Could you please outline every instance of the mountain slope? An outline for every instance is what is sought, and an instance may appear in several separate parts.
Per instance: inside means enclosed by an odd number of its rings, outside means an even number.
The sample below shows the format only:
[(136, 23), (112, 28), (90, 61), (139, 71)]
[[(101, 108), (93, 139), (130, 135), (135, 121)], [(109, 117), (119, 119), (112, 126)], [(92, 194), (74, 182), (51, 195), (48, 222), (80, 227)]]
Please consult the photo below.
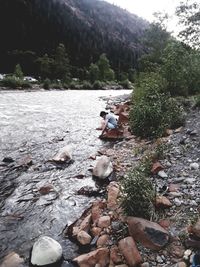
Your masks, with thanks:
[(103, 1), (93, 0), (0, 0), (0, 24), (1, 40), (0, 45), (1, 69), (5, 67), (6, 61), (11, 59), (7, 55), (8, 51), (16, 50), (30, 50), (34, 51), (39, 55), (46, 53), (51, 53), (60, 42), (64, 43), (70, 56), (71, 64), (79, 66), (87, 66), (98, 58), (101, 53), (106, 52), (112, 64), (115, 69), (128, 69), (129, 67), (137, 65), (137, 59), (144, 49), (142, 45), (141, 40), (144, 30), (148, 27), (148, 23), (135, 15), (129, 13), (122, 9)]

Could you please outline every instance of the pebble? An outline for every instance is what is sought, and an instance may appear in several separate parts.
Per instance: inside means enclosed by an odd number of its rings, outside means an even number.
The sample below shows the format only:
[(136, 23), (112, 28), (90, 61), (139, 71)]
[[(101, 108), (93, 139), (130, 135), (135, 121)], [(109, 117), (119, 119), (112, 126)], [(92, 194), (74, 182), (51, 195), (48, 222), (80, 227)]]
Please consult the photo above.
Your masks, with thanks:
[(197, 180), (194, 178), (187, 178), (183, 181), (185, 182), (183, 183), (192, 184)]
[(162, 170), (158, 172), (158, 176), (162, 178), (167, 178), (169, 176)]
[(183, 201), (181, 201), (177, 198), (174, 199), (174, 204), (179, 207), (180, 205), (181, 207), (182, 202)]
[(191, 163), (190, 166), (191, 169), (194, 170), (198, 170), (199, 168), (199, 164), (197, 163)]
[(156, 258), (156, 261), (159, 263), (163, 263), (163, 258), (162, 260), (161, 256), (158, 255)]

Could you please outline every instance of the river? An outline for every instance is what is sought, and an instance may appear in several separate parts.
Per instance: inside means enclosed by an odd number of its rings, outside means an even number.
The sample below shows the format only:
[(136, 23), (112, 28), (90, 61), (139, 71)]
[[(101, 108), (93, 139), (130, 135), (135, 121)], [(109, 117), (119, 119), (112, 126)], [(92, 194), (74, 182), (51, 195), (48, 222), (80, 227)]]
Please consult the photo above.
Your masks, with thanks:
[[(99, 126), (100, 119), (99, 115), (100, 111), (105, 109), (106, 103), (102, 100), (101, 96), (115, 96), (130, 93), (130, 91), (121, 90), (115, 91), (50, 91), (28, 92), (12, 91), (0, 92), (0, 149), (1, 161), (6, 157), (12, 157), (15, 162), (6, 167), (3, 161), (0, 167), (0, 234), (1, 239), (0, 246), (0, 259), (6, 255), (9, 251), (14, 251), (27, 259), (29, 254), (30, 249), (36, 239), (41, 235), (48, 235), (57, 240), (62, 245), (65, 258), (70, 259), (77, 255), (77, 247), (68, 240), (63, 238), (62, 232), (65, 226), (76, 219), (83, 211), (95, 199), (82, 196), (76, 194), (77, 190), (84, 186), (88, 185), (94, 187), (95, 183), (92, 178), (89, 169), (93, 163), (89, 156), (96, 153), (98, 149), (107, 145), (98, 138), (99, 132), (94, 129)], [(59, 169), (48, 162), (60, 148), (66, 145), (70, 145), (73, 152), (74, 163), (63, 169)], [(16, 169), (15, 167), (19, 161), (27, 155), (31, 156), (33, 164), (29, 169)], [(51, 184), (55, 190), (46, 195), (41, 195), (37, 190), (45, 183)], [(85, 174), (83, 179), (78, 179), (73, 177), (81, 173)]]

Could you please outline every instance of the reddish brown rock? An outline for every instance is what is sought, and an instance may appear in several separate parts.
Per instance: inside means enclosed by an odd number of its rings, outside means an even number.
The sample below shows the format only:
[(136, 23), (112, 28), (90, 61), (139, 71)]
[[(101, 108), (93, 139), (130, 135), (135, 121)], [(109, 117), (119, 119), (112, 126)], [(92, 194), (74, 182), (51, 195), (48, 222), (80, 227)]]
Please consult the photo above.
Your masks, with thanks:
[(85, 217), (81, 223), (79, 228), (81, 229), (79, 230), (83, 230), (87, 232), (88, 232), (90, 228), (91, 218), (92, 220), (92, 216), (90, 213), (86, 218)]
[(82, 230), (80, 231), (79, 231), (77, 235), (77, 239), (79, 242), (79, 243), (83, 245), (90, 244), (92, 238), (91, 237), (88, 233)]
[(110, 258), (111, 260), (115, 265), (118, 264), (122, 263), (123, 259), (122, 258), (122, 254), (120, 252), (118, 247), (116, 246), (115, 246), (111, 248), (110, 251)]
[(49, 184), (47, 184), (43, 185), (43, 186), (38, 189), (40, 190), (38, 190), (41, 195), (46, 195), (47, 194), (54, 189), (53, 185)]
[(97, 226), (98, 224), (98, 227), (103, 228), (108, 228), (109, 227), (111, 222), (110, 217), (111, 216), (103, 216), (99, 218), (98, 222)]
[(91, 230), (92, 235), (95, 237), (95, 236), (99, 236), (102, 230), (101, 228), (97, 227), (93, 227)]
[(104, 207), (102, 202), (98, 201), (94, 203), (93, 204), (91, 212), (92, 218), (93, 223), (97, 222), (100, 217), (101, 217), (102, 211)]
[(103, 140), (107, 140), (111, 139), (112, 140), (116, 140), (123, 139), (123, 131), (120, 129), (113, 129), (109, 130), (102, 135), (101, 134), (99, 138)]
[(179, 259), (183, 257), (184, 255), (185, 249), (179, 241), (177, 245), (176, 242), (172, 242), (169, 247), (168, 249), (169, 249), (170, 254), (173, 258), (177, 258)]
[(109, 235), (105, 235), (107, 234), (100, 236), (97, 241), (97, 247), (102, 247), (106, 245), (108, 243), (109, 239)]
[(8, 254), (3, 260), (2, 265), (1, 263), (0, 267), (21, 267), (24, 261), (21, 257), (20, 259), (20, 256), (14, 252), (12, 252)]
[(102, 267), (106, 267), (109, 262), (109, 249), (107, 248), (100, 248), (96, 250), (86, 254), (84, 254), (75, 258), (73, 261), (79, 265), (77, 266), (84, 267), (93, 267), (97, 264), (98, 264)]
[(119, 124), (127, 124), (129, 121), (129, 116), (128, 112), (121, 112), (119, 115), (119, 116), (118, 120)]
[(156, 199), (155, 206), (158, 208), (169, 208), (173, 205), (172, 204), (167, 197), (163, 196), (157, 196)]
[(118, 183), (114, 182), (111, 182), (108, 187), (108, 192), (107, 207), (112, 210), (116, 208), (117, 206), (117, 198), (119, 194), (120, 191)]
[(180, 185), (176, 184), (170, 184), (169, 186), (169, 190), (168, 188), (169, 192), (178, 192), (178, 191), (180, 187)]
[(194, 233), (197, 237), (200, 237), (200, 219), (198, 219), (198, 220), (192, 228), (191, 230), (193, 234)]
[(168, 230), (170, 226), (170, 221), (168, 220), (162, 219), (164, 220), (160, 220), (159, 223), (159, 225), (165, 229)]
[(134, 267), (139, 265), (142, 261), (141, 255), (140, 254), (132, 237), (127, 237), (119, 241), (119, 249), (123, 255), (129, 267)]
[(149, 248), (153, 250), (158, 250), (164, 247), (168, 243), (169, 239), (169, 233), (163, 228), (158, 224), (141, 218), (133, 217), (127, 217), (126, 220), (127, 221), (130, 235), (137, 241), (139, 242), (145, 247)]
[(157, 162), (154, 163), (152, 167), (151, 172), (152, 174), (156, 174), (160, 171), (164, 169), (164, 167), (160, 164), (161, 163), (157, 161)]

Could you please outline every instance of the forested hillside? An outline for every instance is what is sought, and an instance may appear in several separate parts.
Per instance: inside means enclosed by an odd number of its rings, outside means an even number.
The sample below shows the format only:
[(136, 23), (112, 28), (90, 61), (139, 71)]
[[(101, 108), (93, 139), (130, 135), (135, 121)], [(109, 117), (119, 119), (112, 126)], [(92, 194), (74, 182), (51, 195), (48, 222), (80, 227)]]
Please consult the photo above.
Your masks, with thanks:
[(116, 71), (127, 70), (132, 67), (137, 67), (137, 63), (138, 57), (142, 54), (145, 49), (142, 43), (142, 38), (144, 30), (148, 27), (148, 23), (142, 19), (122, 9), (103, 1), (93, 0), (0, 0), (0, 30), (1, 34), (0, 51), (0, 72), (11, 72), (16, 64), (19, 62), (25, 72), (34, 74), (35, 70), (34, 60), (46, 53), (52, 54), (59, 43), (64, 43), (72, 65), (80, 67), (88, 67), (90, 63), (95, 62), (99, 57), (99, 55), (105, 52), (111, 63), (111, 65)]

